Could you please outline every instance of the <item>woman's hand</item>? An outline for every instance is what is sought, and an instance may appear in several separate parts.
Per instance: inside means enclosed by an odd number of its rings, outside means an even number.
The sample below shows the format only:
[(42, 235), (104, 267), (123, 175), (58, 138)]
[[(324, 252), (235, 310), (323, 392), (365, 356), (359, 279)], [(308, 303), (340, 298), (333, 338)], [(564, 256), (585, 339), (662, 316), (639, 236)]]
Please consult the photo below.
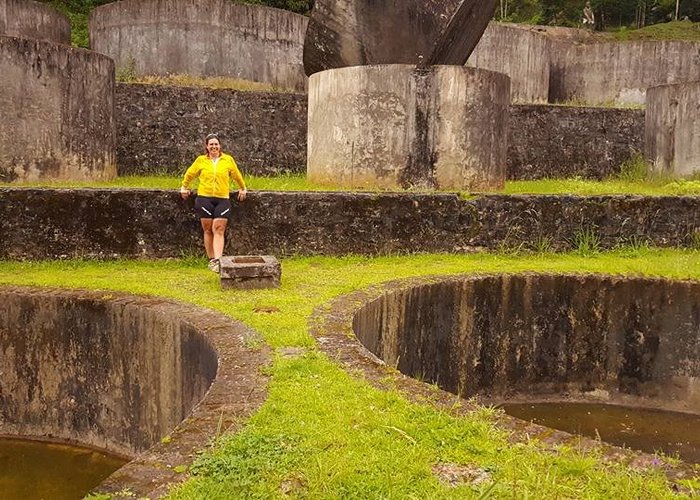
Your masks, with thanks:
[(239, 189), (238, 192), (238, 201), (242, 202), (243, 201), (246, 199), (247, 189)]
[(181, 187), (180, 191), (180, 195), (183, 200), (187, 200), (191, 193), (192, 192), (188, 189), (184, 187)]

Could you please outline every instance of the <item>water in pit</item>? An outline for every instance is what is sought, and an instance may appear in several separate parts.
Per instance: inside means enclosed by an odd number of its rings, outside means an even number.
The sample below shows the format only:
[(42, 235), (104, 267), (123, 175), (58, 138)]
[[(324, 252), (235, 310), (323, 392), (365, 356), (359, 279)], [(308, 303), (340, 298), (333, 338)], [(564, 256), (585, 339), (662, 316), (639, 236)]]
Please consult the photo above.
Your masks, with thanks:
[(598, 404), (570, 403), (523, 403), (502, 405), (503, 410), (511, 416), (548, 427), (593, 438), (599, 437), (604, 442), (650, 453), (661, 451), (670, 456), (676, 456), (689, 463), (700, 463), (700, 416), (682, 413)]
[(18, 499), (27, 500), (44, 499), (49, 500), (72, 500), (81, 498), (113, 472), (126, 463), (123, 459), (90, 449), (73, 447), (68, 445), (35, 441), (0, 438), (0, 498), (10, 500)]

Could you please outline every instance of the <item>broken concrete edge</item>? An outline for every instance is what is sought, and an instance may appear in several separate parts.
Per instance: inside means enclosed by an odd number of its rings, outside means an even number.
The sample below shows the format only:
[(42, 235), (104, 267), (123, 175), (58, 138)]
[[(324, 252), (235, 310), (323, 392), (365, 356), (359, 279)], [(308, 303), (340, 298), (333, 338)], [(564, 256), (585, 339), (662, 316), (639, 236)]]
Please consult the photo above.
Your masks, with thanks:
[[(367, 350), (354, 333), (353, 324), (357, 312), (370, 303), (386, 294), (415, 287), (468, 277), (486, 277), (513, 273), (485, 273), (475, 272), (455, 275), (429, 276), (396, 280), (379, 284), (338, 297), (316, 308), (310, 317), (308, 323), (309, 332), (315, 339), (320, 350), (347, 372), (366, 381), (376, 389), (396, 391), (414, 403), (423, 405), (428, 404), (457, 418), (478, 410), (483, 405), (477, 397), (466, 399), (403, 374)], [(635, 470), (661, 469), (674, 488), (685, 492), (685, 488), (676, 481), (687, 479), (700, 479), (700, 471), (691, 464), (675, 460), (667, 461), (655, 455), (615, 446), (593, 439), (561, 431), (515, 418), (504, 413), (496, 417), (495, 424), (509, 434), (508, 443), (525, 443), (535, 439), (544, 444), (548, 450), (555, 451), (561, 446), (568, 446), (584, 451), (598, 451), (603, 461), (621, 463)], [(602, 278), (625, 279), (623, 275), (594, 274)], [(562, 273), (557, 276), (590, 276), (594, 273)], [(525, 272), (520, 275), (556, 276), (556, 273), (543, 273)], [(643, 277), (649, 280), (665, 280), (665, 278)], [(673, 281), (686, 282), (695, 280), (678, 279)]]
[[(54, 293), (66, 298), (107, 302), (127, 301), (138, 307), (157, 308), (159, 312), (191, 327), (207, 341), (216, 353), (218, 366), (215, 378), (202, 400), (196, 404), (189, 416), (158, 442), (112, 474), (90, 493), (101, 494), (116, 498), (158, 498), (167, 494), (170, 488), (188, 478), (187, 471), (199, 452), (206, 449), (221, 433), (239, 430), (266, 399), (268, 378), (261, 369), (271, 363), (270, 351), (263, 342), (256, 342), (260, 335), (243, 324), (215, 311), (161, 297), (130, 294), (105, 290), (82, 290), (2, 285), (1, 289), (23, 294)], [(245, 395), (245, 400), (230, 400), (232, 394)]]

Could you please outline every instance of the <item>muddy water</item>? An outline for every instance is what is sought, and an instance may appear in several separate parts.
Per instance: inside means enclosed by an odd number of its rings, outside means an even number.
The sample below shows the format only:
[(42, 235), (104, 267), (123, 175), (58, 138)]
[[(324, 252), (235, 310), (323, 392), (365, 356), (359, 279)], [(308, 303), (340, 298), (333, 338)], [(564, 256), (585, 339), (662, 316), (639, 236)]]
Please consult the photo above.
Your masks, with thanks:
[(110, 474), (124, 464), (125, 460), (93, 450), (52, 443), (0, 438), (0, 499), (12, 500), (16, 499), (29, 500), (39, 499), (54, 500), (80, 499)]
[(595, 404), (563, 403), (525, 403), (502, 405), (505, 412), (512, 416), (556, 429), (595, 438), (599, 436), (601, 440), (614, 445), (626, 447), (650, 453), (661, 451), (672, 456), (677, 456), (687, 462), (700, 463), (700, 416), (681, 413)]

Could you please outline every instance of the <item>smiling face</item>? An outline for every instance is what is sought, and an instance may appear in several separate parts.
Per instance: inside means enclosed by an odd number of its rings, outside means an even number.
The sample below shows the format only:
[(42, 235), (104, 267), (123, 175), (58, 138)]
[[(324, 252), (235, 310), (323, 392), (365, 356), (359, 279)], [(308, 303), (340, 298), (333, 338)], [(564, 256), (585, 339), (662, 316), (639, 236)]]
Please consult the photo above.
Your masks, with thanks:
[(209, 158), (215, 158), (219, 156), (221, 151), (220, 148), (220, 141), (216, 138), (212, 138), (207, 140), (206, 147), (208, 154)]

